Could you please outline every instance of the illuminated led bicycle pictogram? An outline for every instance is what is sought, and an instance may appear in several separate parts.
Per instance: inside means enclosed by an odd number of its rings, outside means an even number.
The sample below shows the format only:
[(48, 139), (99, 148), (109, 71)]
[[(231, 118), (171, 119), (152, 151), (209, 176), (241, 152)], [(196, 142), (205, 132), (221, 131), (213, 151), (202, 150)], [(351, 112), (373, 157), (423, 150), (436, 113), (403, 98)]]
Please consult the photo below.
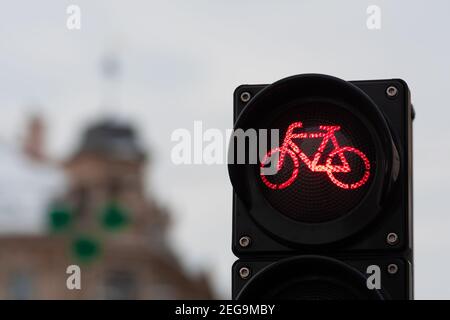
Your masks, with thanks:
[[(325, 172), (331, 181), (338, 187), (349, 190), (353, 189), (357, 189), (364, 185), (368, 180), (370, 175), (370, 163), (366, 155), (358, 149), (350, 146), (340, 146), (334, 133), (340, 130), (340, 126), (329, 126), (321, 125), (318, 127), (320, 131), (316, 132), (307, 132), (294, 133), (294, 130), (298, 130), (303, 126), (301, 122), (296, 122), (291, 124), (288, 128), (281, 147), (274, 148), (266, 154), (261, 163), (261, 170), (260, 175), (262, 180), (266, 186), (274, 190), (287, 188), (294, 182), (299, 173), (300, 161), (303, 161), (308, 168), (313, 172)], [(266, 167), (277, 152), (279, 153), (277, 168), (277, 173), (282, 169), (286, 159), (286, 155), (290, 157), (293, 163), (292, 173), (286, 181), (277, 184), (269, 181), (262, 169)], [(359, 181), (348, 183), (340, 180), (334, 175), (337, 173), (351, 173), (352, 170), (344, 153), (352, 153), (361, 159), (364, 166), (364, 173)], [(317, 150), (312, 157), (312, 161), (293, 140), (296, 139), (318, 139), (323, 138)], [(329, 141), (331, 141), (334, 148), (327, 156), (325, 164), (318, 164)], [(340, 161), (339, 165), (333, 164), (333, 160), (337, 155)]]

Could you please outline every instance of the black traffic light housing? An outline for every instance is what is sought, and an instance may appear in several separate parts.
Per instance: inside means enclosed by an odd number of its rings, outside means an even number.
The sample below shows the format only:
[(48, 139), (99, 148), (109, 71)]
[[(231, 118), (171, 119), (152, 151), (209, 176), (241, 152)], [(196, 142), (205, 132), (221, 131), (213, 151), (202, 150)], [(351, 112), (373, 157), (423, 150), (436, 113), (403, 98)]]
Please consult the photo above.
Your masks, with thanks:
[[(233, 299), (274, 299), (278, 300), (283, 299), (309, 300), (313, 299), (330, 300), (380, 300), (389, 299), (401, 300), (412, 299), (412, 268), (409, 260), (397, 255), (377, 256), (379, 255), (353, 257), (349, 255), (300, 255), (286, 258), (258, 259), (250, 259), (244, 258), (236, 261), (232, 268), (233, 278), (233, 284), (232, 293)], [(344, 287), (348, 286), (349, 290), (331, 290), (329, 285), (307, 290), (303, 289), (289, 288), (283, 296), (276, 292), (281, 286), (286, 287), (306, 282), (310, 279), (316, 280), (318, 278), (325, 279), (335, 276), (340, 273), (345, 275), (341, 277), (341, 285)], [(382, 285), (381, 290), (366, 290), (366, 277), (367, 268), (372, 265), (380, 266)], [(326, 267), (320, 270), (321, 260), (330, 260), (336, 264), (340, 264), (339, 269)], [(243, 279), (240, 275), (241, 268), (247, 268), (251, 270), (248, 278)], [(357, 286), (357, 292), (351, 296), (354, 282)], [(285, 265), (285, 269), (278, 269), (281, 263)], [(310, 261), (309, 263), (301, 264), (301, 260)], [(291, 263), (297, 259), (296, 264)]]
[[(408, 85), (401, 79), (358, 81), (345, 81), (325, 75), (307, 74), (283, 79), (271, 85), (241, 85), (234, 91), (234, 117), (235, 129), (270, 128), (272, 119), (279, 118), (284, 113), (292, 114), (297, 112), (292, 105), (311, 101), (320, 107), (320, 100), (334, 103), (354, 114), (366, 127), (370, 136), (376, 140), (374, 144), (370, 185), (358, 206), (347, 214), (323, 223), (299, 221), (280, 213), (279, 202), (270, 202), (258, 186), (256, 170), (250, 165), (229, 164), (229, 170), (234, 189), (233, 202), (233, 223), (232, 250), (239, 259), (233, 267), (233, 298), (244, 298), (256, 281), (281, 261), (295, 257), (324, 257), (340, 261), (365, 275), (368, 265), (379, 265), (382, 272), (382, 297), (390, 299), (411, 299), (413, 295), (412, 270), (412, 123), (413, 113)], [(247, 277), (239, 273), (242, 268), (248, 268), (250, 273)], [(398, 269), (393, 273), (394, 264)], [(313, 118), (321, 117), (314, 113)], [(295, 202), (292, 197), (287, 200)]]

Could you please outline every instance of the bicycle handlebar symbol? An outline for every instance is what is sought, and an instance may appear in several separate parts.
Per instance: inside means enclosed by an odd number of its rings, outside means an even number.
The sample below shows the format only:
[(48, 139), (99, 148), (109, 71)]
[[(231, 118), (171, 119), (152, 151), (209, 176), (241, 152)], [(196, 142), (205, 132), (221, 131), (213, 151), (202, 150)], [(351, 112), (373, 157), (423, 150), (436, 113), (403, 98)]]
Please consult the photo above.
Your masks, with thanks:
[[(289, 126), (281, 147), (274, 148), (266, 154), (261, 163), (261, 170), (260, 175), (262, 180), (267, 187), (276, 190), (287, 188), (294, 182), (299, 173), (300, 161), (303, 161), (306, 166), (313, 172), (325, 172), (332, 183), (341, 188), (349, 190), (357, 189), (364, 185), (368, 180), (370, 175), (370, 163), (366, 155), (358, 149), (348, 146), (340, 146), (335, 136), (335, 132), (340, 130), (340, 126), (329, 126), (319, 125), (319, 132), (299, 133), (294, 133), (294, 130), (302, 128), (302, 122), (295, 122)], [(266, 167), (277, 152), (279, 153), (277, 167), (277, 172), (280, 171), (285, 163), (286, 156), (290, 157), (293, 163), (292, 173), (287, 180), (278, 184), (270, 182), (263, 172), (262, 168)], [(347, 183), (339, 180), (335, 175), (337, 173), (351, 173), (352, 170), (348, 162), (344, 152), (352, 153), (359, 157), (364, 165), (364, 173), (362, 177), (359, 181), (352, 183)], [(312, 161), (292, 139), (316, 139), (322, 138), (321, 142), (316, 153), (312, 157)], [(325, 164), (318, 164), (319, 160), (330, 140), (334, 148), (327, 156)], [(338, 155), (341, 165), (332, 164), (333, 160)]]

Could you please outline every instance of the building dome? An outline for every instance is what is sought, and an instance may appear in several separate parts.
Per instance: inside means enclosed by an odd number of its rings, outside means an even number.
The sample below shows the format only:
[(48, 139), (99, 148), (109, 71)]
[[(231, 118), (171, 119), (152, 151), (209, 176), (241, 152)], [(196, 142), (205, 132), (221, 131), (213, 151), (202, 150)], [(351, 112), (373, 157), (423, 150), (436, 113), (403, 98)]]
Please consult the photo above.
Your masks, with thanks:
[(81, 144), (76, 153), (77, 155), (86, 153), (101, 154), (106, 155), (113, 158), (127, 160), (137, 160), (145, 158), (145, 154), (140, 145), (134, 128), (127, 123), (121, 121), (108, 119), (90, 126), (84, 133)]

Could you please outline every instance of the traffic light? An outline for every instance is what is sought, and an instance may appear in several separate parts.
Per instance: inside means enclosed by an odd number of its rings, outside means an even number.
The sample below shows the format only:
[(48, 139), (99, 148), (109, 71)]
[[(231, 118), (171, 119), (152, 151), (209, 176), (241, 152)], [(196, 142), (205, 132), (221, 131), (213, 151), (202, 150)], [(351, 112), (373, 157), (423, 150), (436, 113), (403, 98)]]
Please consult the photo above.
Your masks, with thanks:
[[(413, 111), (407, 84), (400, 79), (359, 81), (346, 81), (326, 75), (305, 74), (286, 78), (269, 85), (241, 85), (234, 92), (234, 133), (230, 142), (228, 170), (234, 191), (232, 248), (238, 259), (232, 269), (232, 297), (236, 299), (413, 299), (412, 269), (412, 126)], [(257, 133), (256, 140), (251, 140), (250, 130)], [(249, 161), (256, 151), (257, 161)], [(245, 161), (238, 161), (243, 151)]]

